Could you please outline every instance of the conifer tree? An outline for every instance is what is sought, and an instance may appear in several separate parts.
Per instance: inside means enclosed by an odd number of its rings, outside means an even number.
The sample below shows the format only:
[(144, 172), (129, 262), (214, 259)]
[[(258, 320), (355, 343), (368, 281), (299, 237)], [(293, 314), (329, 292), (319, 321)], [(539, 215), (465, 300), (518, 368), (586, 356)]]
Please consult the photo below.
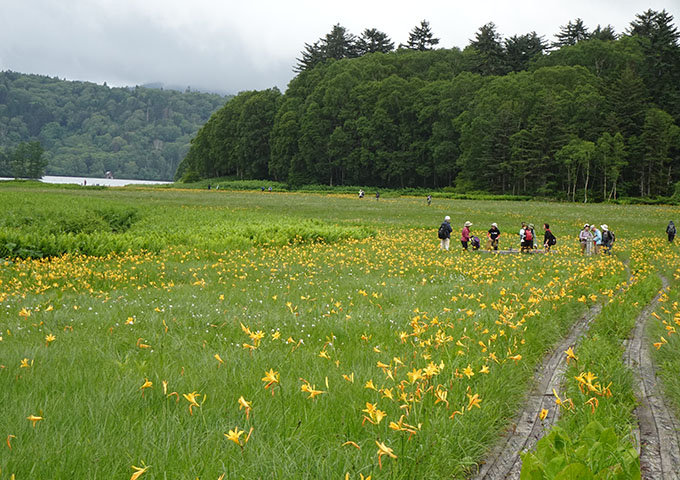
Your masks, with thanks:
[(414, 27), (410, 34), (406, 45), (399, 45), (402, 47), (413, 50), (422, 51), (431, 50), (439, 43), (439, 39), (434, 37), (429, 24), (426, 20), (422, 20), (419, 26)]

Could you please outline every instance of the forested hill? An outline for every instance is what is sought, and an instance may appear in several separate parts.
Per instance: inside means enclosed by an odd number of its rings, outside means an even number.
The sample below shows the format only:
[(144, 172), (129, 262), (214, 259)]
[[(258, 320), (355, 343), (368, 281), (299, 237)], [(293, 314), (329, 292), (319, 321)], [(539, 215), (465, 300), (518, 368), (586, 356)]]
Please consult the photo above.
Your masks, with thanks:
[[(48, 164), (45, 172), (49, 175), (61, 175), (103, 177), (106, 171), (112, 171), (115, 177), (157, 180), (172, 180), (177, 167), (189, 148), (190, 140), (215, 111), (225, 104), (227, 98), (214, 94), (143, 88), (113, 88), (88, 82), (68, 81), (42, 76), (8, 72), (0, 72), (0, 154), (22, 142), (39, 140), (43, 146)], [(10, 173), (0, 172), (1, 177)]]
[[(365, 45), (375, 45), (376, 31), (367, 29), (359, 40), (337, 24), (326, 37), (304, 47), (298, 71), (284, 95), (275, 90), (242, 92), (215, 113), (192, 142), (192, 148), (177, 171), (177, 178), (206, 178), (222, 176), (279, 180), (293, 184), (316, 184), (438, 188), (452, 186), (461, 192), (478, 191), (549, 196), (574, 200), (600, 200), (623, 196), (655, 196), (672, 194), (680, 175), (680, 53), (677, 30), (669, 14), (650, 10), (635, 17), (626, 32), (618, 35), (610, 26), (589, 31), (580, 20), (566, 24), (551, 44), (534, 33), (502, 39), (492, 23), (482, 26), (466, 48), (434, 49), (435, 43), (426, 21), (421, 24), (422, 41), (411, 39), (396, 50), (383, 34), (379, 50), (367, 50)], [(415, 28), (411, 37), (421, 34)]]

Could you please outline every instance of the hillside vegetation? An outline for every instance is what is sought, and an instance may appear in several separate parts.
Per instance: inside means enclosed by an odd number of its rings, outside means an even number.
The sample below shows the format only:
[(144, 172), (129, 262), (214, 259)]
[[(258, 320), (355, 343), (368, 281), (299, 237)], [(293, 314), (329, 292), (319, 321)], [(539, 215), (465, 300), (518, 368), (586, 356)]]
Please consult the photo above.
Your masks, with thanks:
[(625, 34), (618, 35), (609, 27), (588, 32), (580, 20), (563, 28), (550, 48), (536, 33), (503, 39), (491, 23), (482, 27), (466, 49), (432, 49), (432, 42), (421, 47), (400, 46), (395, 52), (387, 41), (381, 51), (367, 52), (357, 47), (361, 43), (338, 24), (329, 35), (303, 50), (297, 75), (283, 95), (276, 89), (241, 93), (212, 116), (193, 139), (191, 149), (177, 170), (176, 179), (191, 180), (229, 176), (239, 179), (267, 179), (295, 184), (358, 185), (399, 188), (412, 187), (439, 188), (454, 185), (460, 192), (483, 191), (494, 193), (549, 196), (577, 201), (606, 200), (624, 196), (652, 197), (672, 195), (680, 174), (680, 56), (679, 35), (669, 14), (650, 10), (637, 16)]
[(68, 81), (37, 75), (29, 75), (7, 71), (0, 73), (0, 176), (11, 176), (12, 172), (8, 161), (2, 162), (3, 155), (23, 142), (39, 141), (45, 150), (47, 175), (63, 175), (103, 177), (106, 171), (111, 171), (116, 177), (158, 180), (170, 180), (189, 147), (190, 140), (215, 110), (225, 104), (226, 98), (215, 94), (142, 88), (114, 88), (87, 82)]

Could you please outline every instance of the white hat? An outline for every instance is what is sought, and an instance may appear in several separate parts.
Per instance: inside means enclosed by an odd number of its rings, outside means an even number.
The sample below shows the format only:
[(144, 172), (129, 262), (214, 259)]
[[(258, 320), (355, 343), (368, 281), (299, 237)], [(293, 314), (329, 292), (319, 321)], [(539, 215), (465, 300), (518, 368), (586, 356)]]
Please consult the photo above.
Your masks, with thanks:
[(604, 224), (603, 225), (602, 223), (601, 228), (604, 231), (608, 231), (609, 229), (608, 225)]
[(450, 216), (445, 216), (444, 220), (447, 221), (451, 220), (450, 219)]
[(497, 224), (496, 223), (492, 223), (491, 226), (493, 227), (497, 227)]
[(586, 223), (583, 228), (591, 227), (590, 226), (590, 225)]
[(472, 222), (466, 221), (464, 225), (466, 227), (472, 226), (474, 224), (470, 223)]

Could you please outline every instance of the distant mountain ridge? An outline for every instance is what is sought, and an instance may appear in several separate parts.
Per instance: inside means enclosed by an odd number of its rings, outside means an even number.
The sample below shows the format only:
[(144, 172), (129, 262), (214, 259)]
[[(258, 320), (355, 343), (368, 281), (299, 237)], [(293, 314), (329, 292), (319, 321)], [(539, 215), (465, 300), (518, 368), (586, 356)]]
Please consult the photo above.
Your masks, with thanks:
[[(3, 71), (0, 75), (0, 154), (22, 142), (39, 140), (44, 148), (48, 163), (46, 174), (53, 175), (102, 177), (109, 170), (117, 177), (157, 180), (172, 180), (177, 167), (188, 151), (191, 139), (212, 114), (226, 103), (230, 97), (187, 89), (181, 92), (157, 83), (158, 88), (144, 87), (110, 87), (89, 82), (71, 81), (40, 75)], [(0, 176), (8, 175), (0, 161)]]
[[(181, 92), (195, 92), (213, 94), (224, 96), (233, 96), (232, 93), (225, 90), (215, 89), (209, 89), (192, 85), (184, 86), (173, 84), (166, 84), (160, 81), (155, 82), (148, 82), (139, 86), (146, 88), (169, 90)], [(127, 87), (131, 89), (135, 87)]]

